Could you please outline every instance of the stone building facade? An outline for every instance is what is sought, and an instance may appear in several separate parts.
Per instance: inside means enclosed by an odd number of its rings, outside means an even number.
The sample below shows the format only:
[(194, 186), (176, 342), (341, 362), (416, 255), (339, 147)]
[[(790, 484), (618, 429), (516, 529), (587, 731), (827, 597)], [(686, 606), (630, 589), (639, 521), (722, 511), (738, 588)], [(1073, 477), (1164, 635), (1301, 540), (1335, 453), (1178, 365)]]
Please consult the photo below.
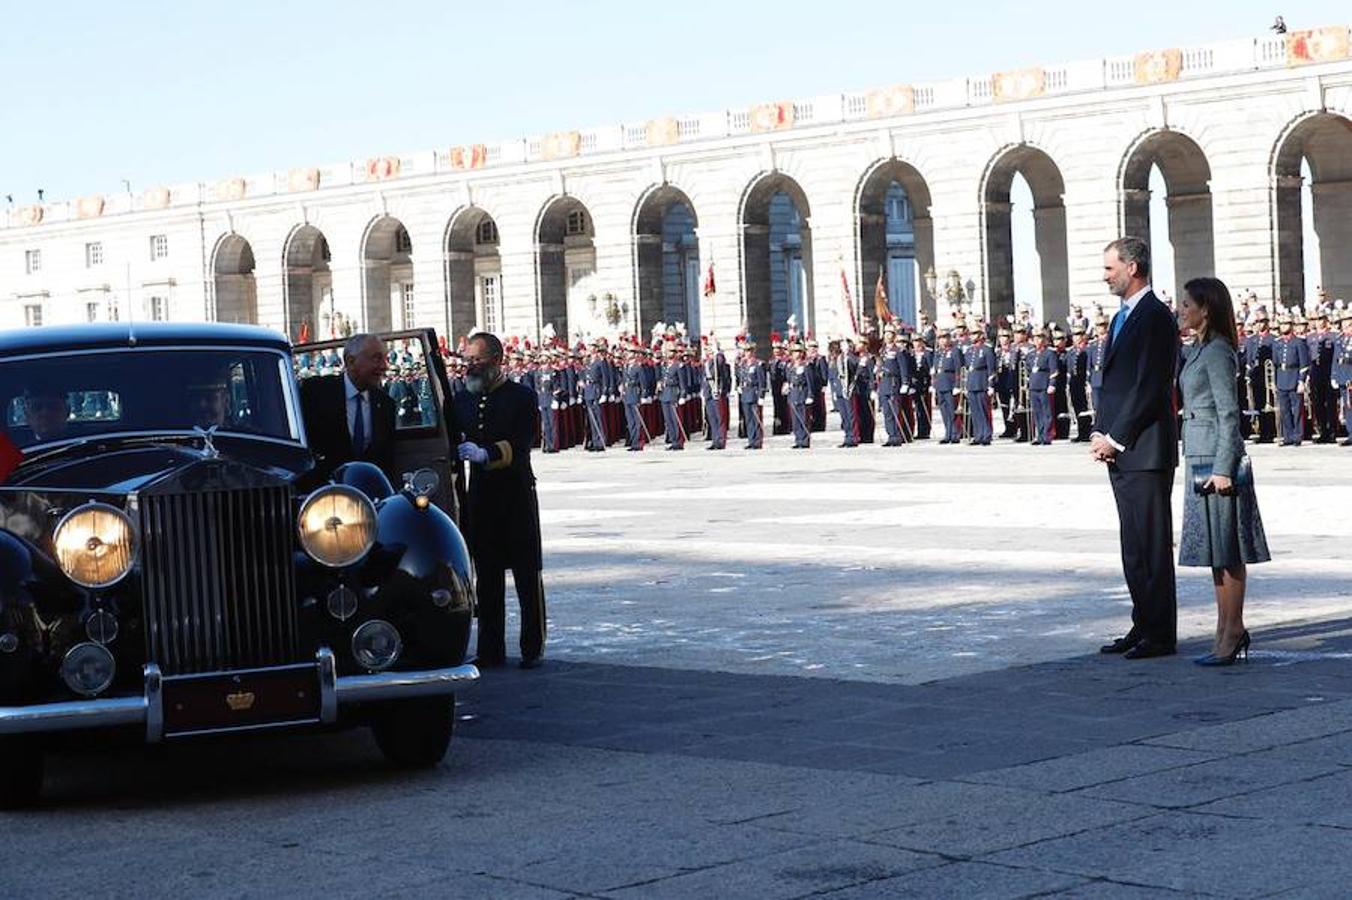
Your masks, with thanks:
[[(118, 318), (247, 321), (321, 338), (343, 323), (366, 331), (428, 324), (454, 339), (478, 328), (533, 337), (648, 331), (658, 321), (681, 321), (726, 340), (744, 328), (763, 340), (793, 317), (823, 337), (851, 331), (851, 319), (871, 312), (879, 272), (898, 310), (944, 316), (948, 275), (967, 303), (988, 314), (1008, 314), (1017, 299), (1046, 319), (1064, 315), (1070, 302), (1101, 302), (1101, 246), (1119, 233), (1150, 234), (1149, 176), (1157, 166), (1167, 186), (1168, 231), (1179, 279), (1213, 273), (1269, 302), (1305, 300), (1301, 165), (1308, 165), (1322, 284), (1332, 296), (1352, 297), (1352, 59), (1348, 28), (1341, 26), (926, 84), (906, 85), (489, 144), (469, 144), (432, 151), (8, 209), (0, 219), (0, 327)], [(1032, 190), (1042, 296), (1014, 298), (1009, 186), (1018, 172)], [(712, 265), (716, 291), (702, 290)]]

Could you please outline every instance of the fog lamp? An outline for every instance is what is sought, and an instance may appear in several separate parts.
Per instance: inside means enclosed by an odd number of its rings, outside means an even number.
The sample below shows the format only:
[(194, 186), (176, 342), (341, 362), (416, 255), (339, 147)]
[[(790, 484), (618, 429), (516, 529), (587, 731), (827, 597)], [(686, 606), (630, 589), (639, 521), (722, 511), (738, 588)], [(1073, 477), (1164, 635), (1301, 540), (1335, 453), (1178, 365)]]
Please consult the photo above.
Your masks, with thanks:
[(345, 585), (340, 585), (327, 596), (326, 606), (329, 614), (340, 621), (346, 621), (356, 614), (358, 607), (358, 598), (355, 592)]
[(61, 520), (54, 533), (53, 543), (58, 563), (63, 572), (75, 583), (88, 588), (104, 588), (118, 581), (129, 572), (135, 556), (135, 533), (130, 519), (121, 511), (105, 504), (89, 503), (72, 511)]
[(99, 644), (88, 642), (73, 646), (64, 657), (61, 667), (61, 676), (68, 687), (74, 692), (86, 697), (92, 697), (106, 690), (112, 683), (116, 669), (114, 658), (108, 650)]
[(376, 513), (371, 501), (362, 493), (348, 486), (334, 485), (316, 491), (307, 498), (300, 510), (297, 527), (302, 546), (314, 559), (324, 565), (336, 568), (350, 565), (360, 560), (373, 546), (376, 535)]
[(358, 664), (370, 671), (380, 671), (386, 669), (397, 661), (402, 650), (402, 639), (397, 629), (388, 622), (381, 620), (371, 620), (360, 626), (355, 632), (352, 639), (352, 653)]
[(110, 644), (117, 638), (119, 631), (119, 625), (116, 617), (104, 610), (96, 610), (86, 620), (85, 625), (86, 633), (90, 640), (100, 644)]

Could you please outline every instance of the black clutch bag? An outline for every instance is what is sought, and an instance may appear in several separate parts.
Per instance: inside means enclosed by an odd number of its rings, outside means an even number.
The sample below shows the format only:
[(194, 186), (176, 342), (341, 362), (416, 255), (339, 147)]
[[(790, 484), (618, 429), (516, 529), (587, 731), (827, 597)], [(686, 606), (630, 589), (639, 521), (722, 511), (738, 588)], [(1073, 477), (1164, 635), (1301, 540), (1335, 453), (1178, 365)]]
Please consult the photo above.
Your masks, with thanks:
[[(1214, 487), (1207, 484), (1213, 473), (1211, 463), (1204, 464), (1193, 464), (1192, 469), (1192, 488), (1199, 496), (1214, 493)], [(1252, 483), (1252, 465), (1249, 457), (1245, 455), (1240, 457), (1232, 482), (1235, 488), (1249, 487)]]

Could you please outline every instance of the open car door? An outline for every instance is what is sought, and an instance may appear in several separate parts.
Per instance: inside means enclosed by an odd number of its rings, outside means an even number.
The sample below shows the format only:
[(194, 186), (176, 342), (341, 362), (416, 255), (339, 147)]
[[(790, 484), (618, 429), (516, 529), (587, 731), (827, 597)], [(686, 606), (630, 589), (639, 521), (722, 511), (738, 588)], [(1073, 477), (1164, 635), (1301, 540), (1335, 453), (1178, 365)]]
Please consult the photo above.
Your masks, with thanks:
[[(377, 334), (385, 345), (389, 363), (383, 388), (395, 403), (396, 425), (394, 454), (397, 471), (411, 477), (425, 478), (425, 469), (435, 474), (437, 482), (430, 495), (432, 501), (459, 523), (457, 479), (461, 476), (461, 464), (452, 460), (444, 413), (450, 387), (434, 329), (427, 328)], [(342, 372), (342, 350), (346, 338), (292, 345), (292, 358), (298, 379)]]

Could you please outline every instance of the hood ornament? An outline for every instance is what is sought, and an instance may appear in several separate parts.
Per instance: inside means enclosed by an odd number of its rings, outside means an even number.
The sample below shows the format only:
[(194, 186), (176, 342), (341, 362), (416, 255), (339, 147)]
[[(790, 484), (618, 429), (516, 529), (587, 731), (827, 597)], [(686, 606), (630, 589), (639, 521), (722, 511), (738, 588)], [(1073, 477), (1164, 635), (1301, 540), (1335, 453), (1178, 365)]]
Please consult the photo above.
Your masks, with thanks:
[(204, 429), (199, 426), (194, 426), (193, 430), (202, 440), (203, 444), (201, 450), (202, 457), (205, 459), (215, 459), (219, 457), (219, 453), (214, 444), (214, 437), (218, 426), (214, 426)]

